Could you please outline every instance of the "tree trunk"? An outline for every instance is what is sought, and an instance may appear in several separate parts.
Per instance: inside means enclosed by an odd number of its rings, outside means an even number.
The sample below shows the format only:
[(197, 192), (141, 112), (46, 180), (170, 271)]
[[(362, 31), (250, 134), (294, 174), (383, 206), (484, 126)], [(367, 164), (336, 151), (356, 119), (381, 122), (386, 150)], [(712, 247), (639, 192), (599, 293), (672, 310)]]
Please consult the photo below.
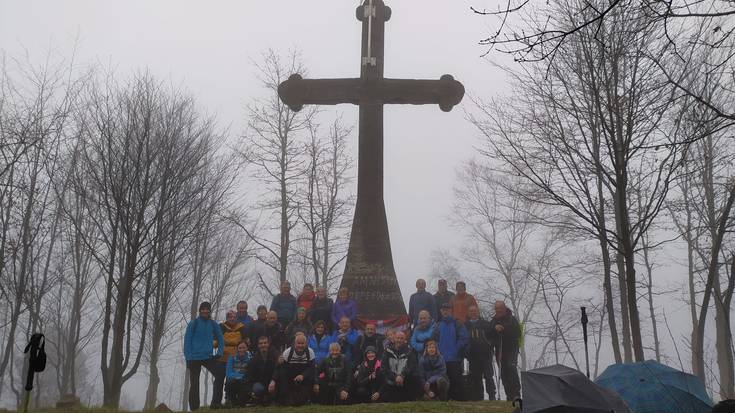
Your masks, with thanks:
[(653, 335), (655, 356), (657, 362), (661, 362), (660, 346), (660, 342), (658, 333), (657, 322), (655, 311), (654, 302), (652, 273), (653, 271), (653, 266), (649, 258), (648, 245), (643, 245), (643, 252), (644, 262), (647, 272), (647, 292), (652, 329)]
[(704, 383), (706, 379), (706, 374), (704, 360), (704, 340), (707, 315), (713, 290), (714, 283), (719, 266), (719, 255), (721, 250), (722, 242), (727, 226), (735, 197), (735, 186), (732, 182), (728, 182), (728, 198), (719, 219), (716, 235), (711, 248), (707, 279), (705, 287), (696, 330), (692, 345), (693, 373), (699, 377)]
[(626, 284), (625, 271), (625, 259), (621, 253), (616, 253), (616, 262), (618, 273), (618, 283), (620, 306), (622, 333), (622, 342), (624, 353), (624, 362), (628, 363), (633, 361), (631, 341), (630, 320), (628, 302), (628, 294)]

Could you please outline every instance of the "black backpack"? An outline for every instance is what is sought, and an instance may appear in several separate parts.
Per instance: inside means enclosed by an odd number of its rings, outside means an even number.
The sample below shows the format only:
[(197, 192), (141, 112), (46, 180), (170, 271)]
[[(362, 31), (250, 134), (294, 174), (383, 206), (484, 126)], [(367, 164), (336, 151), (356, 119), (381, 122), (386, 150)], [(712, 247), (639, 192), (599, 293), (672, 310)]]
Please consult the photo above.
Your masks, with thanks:
[(29, 353), (29, 369), (26, 383), (25, 390), (30, 392), (33, 388), (33, 378), (34, 374), (45, 370), (46, 363), (45, 342), (45, 338), (43, 334), (39, 333), (34, 333), (24, 350), (24, 353)]

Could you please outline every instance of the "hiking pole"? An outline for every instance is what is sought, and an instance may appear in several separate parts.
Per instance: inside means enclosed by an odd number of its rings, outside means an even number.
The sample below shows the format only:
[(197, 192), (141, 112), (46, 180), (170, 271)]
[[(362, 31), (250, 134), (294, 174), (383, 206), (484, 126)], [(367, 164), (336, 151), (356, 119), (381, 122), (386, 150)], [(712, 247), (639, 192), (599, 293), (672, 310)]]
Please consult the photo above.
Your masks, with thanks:
[[(503, 370), (503, 333), (500, 333), (500, 346), (497, 355), (497, 360), (500, 379), (498, 382), (498, 387), (497, 391), (498, 395), (498, 399), (500, 399), (500, 384), (502, 381), (504, 389)], [(506, 396), (507, 399), (507, 393)]]
[(31, 392), (33, 388), (34, 373), (44, 371), (46, 362), (45, 343), (44, 335), (39, 333), (34, 333), (24, 350), (24, 353), (29, 353), (29, 362), (25, 388), (26, 393), (25, 395), (23, 407), (23, 413), (27, 413), (29, 405)]
[(588, 337), (588, 329), (587, 331), (588, 318), (586, 312), (586, 307), (582, 306), (581, 309), (581, 320), (583, 331), (583, 336), (585, 351), (586, 370), (586, 374), (588, 379), (590, 378), (589, 365)]

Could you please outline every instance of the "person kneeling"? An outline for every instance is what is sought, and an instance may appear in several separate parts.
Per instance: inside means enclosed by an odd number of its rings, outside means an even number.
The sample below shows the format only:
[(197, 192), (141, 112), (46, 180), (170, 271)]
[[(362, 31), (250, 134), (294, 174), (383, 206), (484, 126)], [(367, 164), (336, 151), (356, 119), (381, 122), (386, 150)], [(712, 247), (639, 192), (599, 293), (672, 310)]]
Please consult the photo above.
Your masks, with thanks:
[(341, 346), (336, 342), (329, 345), (329, 356), (320, 363), (318, 369), (318, 384), (314, 384), (314, 393), (318, 395), (319, 403), (325, 405), (346, 404), (349, 398), (350, 382), (351, 377), (349, 368), (344, 357), (341, 352)]
[(430, 340), (426, 342), (424, 352), (419, 361), (419, 370), (421, 378), (423, 382), (424, 398), (428, 400), (437, 400), (448, 401), (449, 381), (446, 372), (447, 372), (445, 362), (438, 350), (436, 342)]
[(379, 391), (379, 400), (383, 402), (395, 402), (412, 401), (418, 396), (420, 384), (418, 376), (418, 371), (416, 354), (407, 345), (406, 334), (403, 332), (396, 332), (394, 338), (394, 343), (384, 353), (381, 363), (384, 370), (386, 381)]
[(356, 400), (360, 403), (378, 402), (380, 396), (379, 392), (384, 382), (384, 376), (381, 367), (381, 360), (377, 359), (376, 348), (372, 346), (367, 346), (363, 356), (363, 362), (359, 364), (356, 385)]
[(269, 387), (269, 391), (275, 389), (277, 390), (277, 399), (280, 405), (297, 406), (301, 406), (309, 402), (314, 380), (315, 369), (314, 360), (315, 358), (313, 350), (307, 347), (307, 339), (305, 335), (301, 334), (297, 334), (294, 340), (293, 346), (285, 350), (279, 361), (280, 364)]
[(250, 362), (252, 357), (248, 349), (247, 342), (242, 341), (237, 344), (236, 354), (228, 358), (226, 366), (226, 383), (225, 390), (227, 405), (241, 407), (245, 405), (250, 399), (251, 390), (246, 381), (246, 371)]
[(268, 336), (262, 336), (257, 339), (257, 351), (248, 365), (246, 375), (246, 384), (251, 389), (253, 400), (265, 405), (269, 404), (269, 397), (275, 393), (275, 385), (269, 395), (268, 391), (277, 366), (277, 362), (279, 355), (271, 346)]

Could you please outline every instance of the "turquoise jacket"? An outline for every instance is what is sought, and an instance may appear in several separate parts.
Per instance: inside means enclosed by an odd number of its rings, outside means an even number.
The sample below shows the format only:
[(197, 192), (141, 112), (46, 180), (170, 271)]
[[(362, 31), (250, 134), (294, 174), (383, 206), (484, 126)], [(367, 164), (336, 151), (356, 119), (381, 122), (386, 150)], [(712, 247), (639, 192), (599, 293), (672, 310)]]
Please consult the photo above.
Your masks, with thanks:
[[(188, 323), (184, 339), (184, 356), (187, 361), (207, 360), (214, 356), (219, 357), (223, 356), (224, 340), (220, 326), (214, 320), (198, 317)], [(213, 342), (215, 339), (218, 343), (218, 347), (215, 354)]]
[(229, 380), (244, 380), (248, 365), (252, 357), (251, 353), (247, 352), (244, 356), (235, 355), (228, 358), (226, 366), (226, 378)]
[(432, 323), (427, 329), (421, 330), (418, 326), (414, 329), (410, 339), (410, 345), (419, 355), (423, 353), (425, 342), (433, 338), (436, 325)]

